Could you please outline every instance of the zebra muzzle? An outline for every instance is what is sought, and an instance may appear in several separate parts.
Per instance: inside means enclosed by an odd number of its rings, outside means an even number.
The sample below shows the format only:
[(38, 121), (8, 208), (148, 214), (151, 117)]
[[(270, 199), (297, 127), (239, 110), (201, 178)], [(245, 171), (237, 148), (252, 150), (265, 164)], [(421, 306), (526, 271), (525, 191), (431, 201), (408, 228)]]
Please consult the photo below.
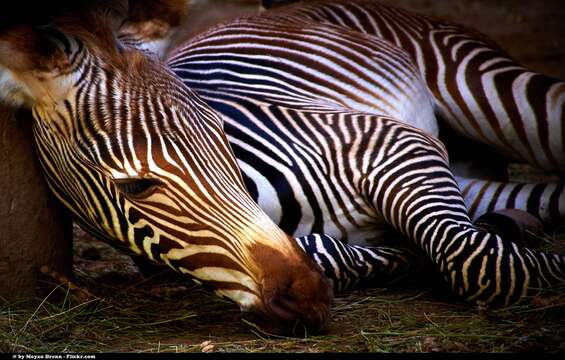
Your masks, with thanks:
[(245, 315), (267, 333), (298, 337), (306, 337), (306, 336), (319, 333), (325, 329), (328, 323), (330, 312), (330, 306), (323, 302), (319, 303), (319, 300), (305, 304), (301, 298), (295, 299), (292, 295), (286, 294), (276, 294), (269, 297), (264, 300), (264, 306), (261, 310)]
[(333, 292), (330, 282), (317, 266), (297, 245), (293, 254), (285, 257), (281, 254), (271, 253), (264, 248), (260, 253), (270, 255), (261, 262), (269, 265), (264, 268), (261, 287), (262, 303), (256, 310), (263, 319), (259, 323), (268, 327), (270, 331), (295, 336), (302, 336), (322, 331), (328, 323), (330, 308), (333, 298)]

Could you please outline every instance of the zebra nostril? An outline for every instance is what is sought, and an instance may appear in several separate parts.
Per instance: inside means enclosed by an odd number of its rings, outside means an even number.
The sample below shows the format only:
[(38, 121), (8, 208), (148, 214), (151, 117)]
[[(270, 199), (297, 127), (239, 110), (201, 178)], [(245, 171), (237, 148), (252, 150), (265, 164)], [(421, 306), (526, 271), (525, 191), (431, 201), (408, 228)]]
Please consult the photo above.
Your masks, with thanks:
[(269, 318), (276, 323), (269, 323), (270, 331), (290, 336), (303, 337), (309, 334), (315, 334), (324, 329), (329, 318), (329, 308), (323, 305), (310, 307), (311, 303), (307, 309), (300, 303), (300, 299), (294, 300), (290, 295), (277, 295), (266, 301), (266, 308)]

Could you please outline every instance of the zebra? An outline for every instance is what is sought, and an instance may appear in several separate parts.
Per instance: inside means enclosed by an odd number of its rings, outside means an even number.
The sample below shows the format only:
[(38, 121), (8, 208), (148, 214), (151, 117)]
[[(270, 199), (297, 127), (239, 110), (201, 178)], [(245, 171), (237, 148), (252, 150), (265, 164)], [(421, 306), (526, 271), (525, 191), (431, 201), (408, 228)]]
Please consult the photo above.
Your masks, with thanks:
[(315, 263), (307, 257), (296, 241), (283, 232), (248, 195), (233, 153), (222, 129), (222, 119), (163, 64), (126, 45), (117, 42), (115, 31), (126, 15), (126, 4), (113, 1), (79, 1), (57, 10), (39, 22), (5, 25), (0, 33), (0, 93), (3, 101), (13, 106), (30, 109), (33, 116), (33, 132), (37, 154), (50, 189), (72, 213), (75, 221), (91, 234), (131, 255), (162, 263), (179, 272), (190, 276), (218, 295), (232, 300), (245, 312), (251, 312), (268, 321), (289, 329), (299, 323), (314, 332), (326, 324), (333, 295), (329, 282)]
[[(284, 230), (297, 236), (311, 232), (325, 233), (342, 240), (365, 244), (377, 236), (374, 227), (364, 234), (363, 226), (379, 220), (358, 209), (366, 205), (352, 197), (359, 196), (358, 186), (334, 184), (344, 180), (320, 170), (331, 179), (325, 181), (311, 169), (296, 165), (295, 170), (301, 175), (265, 175), (290, 166), (281, 161), (283, 148), (299, 143), (304, 150), (288, 150), (283, 154), (297, 162), (317, 162), (315, 154), (324, 154), (324, 158), (341, 166), (336, 172), (355, 172), (330, 154), (321, 140), (348, 145), (357, 137), (363, 137), (362, 126), (342, 123), (343, 134), (317, 131), (323, 120), (307, 122), (305, 112), (320, 112), (327, 109), (382, 113), (421, 128), (432, 135), (437, 135), (432, 98), (426, 100), (419, 71), (408, 56), (396, 46), (377, 38), (365, 39), (343, 27), (295, 20), (284, 11), (263, 14), (259, 17), (238, 19), (218, 26), (193, 39), (174, 51), (167, 60), (172, 68), (183, 80), (226, 118), (226, 130), (253, 196)], [(541, 185), (543, 192), (509, 184), (506, 191), (512, 193), (504, 207), (523, 207), (546, 217), (561, 218), (563, 206), (563, 186)], [(292, 224), (282, 217), (287, 213), (294, 214), (305, 213)], [(461, 296), (465, 292), (453, 284), (453, 279), (446, 279)], [(332, 193), (332, 200), (311, 193)], [(522, 190), (532, 201), (521, 201)], [(479, 215), (486, 210), (475, 206), (474, 213)], [(394, 222), (384, 219), (388, 223), (406, 235)], [(413, 103), (413, 109), (401, 108), (406, 103)], [(366, 48), (376, 60), (370, 63)], [(308, 134), (312, 139), (300, 138), (299, 133)], [(419, 243), (431, 258), (429, 248)], [(288, 115), (302, 109), (302, 115)], [(466, 298), (477, 299), (476, 292)], [(315, 206), (325, 209), (316, 213)], [(506, 194), (499, 190), (499, 199)], [(303, 7), (293, 7), (299, 13)], [(298, 209), (291, 201), (301, 204)], [(309, 125), (302, 126), (298, 119)], [(382, 68), (390, 71), (384, 75)], [(334, 205), (334, 201), (345, 205)], [(337, 80), (330, 80), (336, 74)]]
[[(377, 37), (363, 36), (345, 27), (304, 18), (301, 13), (302, 7), (296, 6), (288, 10), (228, 21), (199, 35), (176, 48), (165, 59), (174, 72), (213, 108), (223, 115), (226, 132), (244, 175), (247, 188), (258, 203), (285, 231), (299, 238), (304, 234), (321, 233), (303, 241), (303, 247), (325, 270), (329, 277), (349, 272), (350, 266), (333, 242), (329, 252), (322, 241), (329, 238), (366, 246), (360, 249), (375, 251), (390, 228), (397, 231), (387, 236), (398, 245), (403, 237), (410, 239), (427, 255), (457, 294), (472, 302), (507, 305), (524, 297), (533, 289), (563, 282), (563, 258), (559, 255), (547, 255), (517, 246), (514, 242), (473, 226), (456, 181), (450, 170), (445, 149), (438, 140), (433, 100), (419, 71), (408, 54), (397, 46)], [(551, 200), (561, 206), (561, 188), (546, 187), (552, 192)], [(127, 31), (125, 37), (142, 46), (144, 38)], [(544, 207), (538, 202), (538, 212)]]

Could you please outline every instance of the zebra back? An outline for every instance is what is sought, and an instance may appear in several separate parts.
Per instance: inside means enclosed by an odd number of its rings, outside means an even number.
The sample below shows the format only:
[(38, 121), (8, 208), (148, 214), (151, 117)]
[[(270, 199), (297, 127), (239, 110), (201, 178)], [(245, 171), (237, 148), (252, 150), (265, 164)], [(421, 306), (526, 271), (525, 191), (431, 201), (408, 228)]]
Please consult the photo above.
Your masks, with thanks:
[(330, 24), (382, 39), (400, 48), (408, 54), (423, 76), (432, 95), (440, 117), (461, 135), (493, 147), (511, 157), (548, 170), (562, 171), (565, 161), (565, 82), (529, 70), (516, 62), (492, 40), (477, 31), (443, 20), (425, 16), (374, 1), (362, 0), (338, 1), (317, 1), (297, 4), (267, 12), (263, 16), (294, 24), (315, 23)]

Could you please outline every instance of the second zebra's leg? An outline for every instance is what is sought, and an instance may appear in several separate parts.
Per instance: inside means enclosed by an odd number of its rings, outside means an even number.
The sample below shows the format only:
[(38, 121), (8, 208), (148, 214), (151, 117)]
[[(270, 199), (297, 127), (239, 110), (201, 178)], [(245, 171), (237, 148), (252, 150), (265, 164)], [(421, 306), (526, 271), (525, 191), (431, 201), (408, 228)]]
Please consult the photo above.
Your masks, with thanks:
[(462, 195), (448, 165), (445, 149), (438, 141), (412, 128), (407, 127), (393, 120), (382, 118), (383, 128), (393, 141), (383, 142), (383, 146), (373, 152), (372, 160), (358, 186), (367, 199), (371, 201), (377, 214), (385, 219), (392, 226), (419, 245), (455, 293), (470, 302), (495, 306), (512, 304), (542, 289), (565, 284), (565, 257), (557, 254), (550, 254), (519, 246), (511, 239), (506, 239), (474, 226), (469, 217)]
[(480, 227), (487, 227), (500, 234), (514, 234), (528, 244), (538, 245), (543, 237), (543, 231), (549, 231), (562, 224), (565, 217), (565, 184), (553, 183), (534, 183), (500, 182), (477, 179), (473, 179), (455, 176), (472, 220)]
[(503, 209), (515, 209), (527, 212), (537, 217), (545, 224), (554, 224), (561, 222), (565, 219), (565, 184), (553, 183), (524, 183), (500, 182), (460, 177), (455, 177), (460, 188), (471, 219), (475, 220), (486, 213)]
[(422, 264), (416, 253), (406, 247), (377, 246), (379, 247), (352, 245), (346, 244), (327, 235), (317, 234), (313, 234), (296, 238), (299, 245), (320, 267), (332, 283), (335, 294), (356, 288), (383, 286), (388, 285), (411, 273), (411, 270), (419, 268)]

